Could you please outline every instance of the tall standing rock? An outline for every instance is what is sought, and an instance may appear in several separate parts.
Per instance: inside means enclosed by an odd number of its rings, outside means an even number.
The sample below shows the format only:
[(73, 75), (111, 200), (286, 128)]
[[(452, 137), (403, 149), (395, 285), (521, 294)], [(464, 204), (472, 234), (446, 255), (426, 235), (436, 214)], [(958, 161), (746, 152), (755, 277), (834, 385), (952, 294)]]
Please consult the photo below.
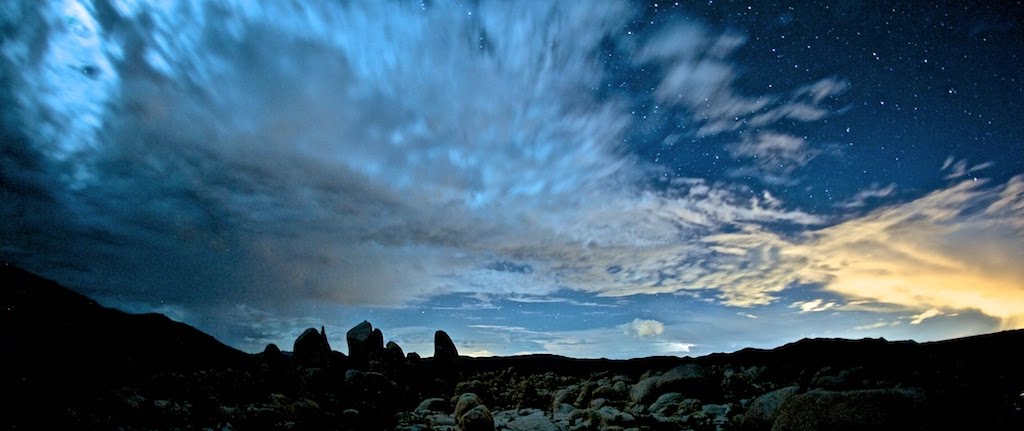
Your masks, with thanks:
[(348, 331), (346, 335), (346, 340), (348, 345), (350, 361), (353, 367), (366, 370), (371, 360), (379, 360), (384, 350), (383, 343), (383, 333), (378, 329), (374, 329), (368, 321), (363, 321)]
[(435, 331), (434, 344), (434, 351), (433, 362), (435, 374), (437, 377), (454, 386), (459, 381), (460, 374), (459, 354), (451, 338), (442, 330)]
[(405, 354), (401, 347), (393, 341), (389, 341), (386, 345), (381, 359), (383, 372), (394, 379), (397, 379), (404, 375), (407, 366), (407, 362)]
[(327, 367), (331, 351), (323, 326), (320, 331), (318, 331), (314, 328), (308, 328), (294, 341), (293, 354), (295, 359), (300, 365), (308, 367)]

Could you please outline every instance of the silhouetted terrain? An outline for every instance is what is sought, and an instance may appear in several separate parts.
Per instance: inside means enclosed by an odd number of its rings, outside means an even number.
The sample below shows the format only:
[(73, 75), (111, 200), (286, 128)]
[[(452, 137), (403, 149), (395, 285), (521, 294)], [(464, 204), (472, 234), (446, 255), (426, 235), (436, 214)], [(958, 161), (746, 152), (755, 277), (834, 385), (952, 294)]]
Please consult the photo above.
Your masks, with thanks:
[(696, 358), (657, 357), (628, 360), (585, 360), (546, 355), (486, 358), (461, 357), (447, 334), (438, 330), (432, 359), (405, 352), (366, 321), (345, 334), (349, 356), (330, 349), (330, 335), (313, 327), (298, 335), (290, 353), (271, 345), (261, 354), (250, 355), (231, 348), (196, 329), (157, 314), (135, 315), (104, 307), (53, 282), (4, 264), (0, 269), (0, 377), (3, 407), (0, 422), (5, 429), (194, 429), (615, 430), (739, 429), (743, 430), (880, 429), (1024, 429), (1024, 372), (1015, 353), (1024, 343), (1024, 331), (1012, 331), (931, 343), (828, 339), (803, 340), (770, 350), (751, 349)]

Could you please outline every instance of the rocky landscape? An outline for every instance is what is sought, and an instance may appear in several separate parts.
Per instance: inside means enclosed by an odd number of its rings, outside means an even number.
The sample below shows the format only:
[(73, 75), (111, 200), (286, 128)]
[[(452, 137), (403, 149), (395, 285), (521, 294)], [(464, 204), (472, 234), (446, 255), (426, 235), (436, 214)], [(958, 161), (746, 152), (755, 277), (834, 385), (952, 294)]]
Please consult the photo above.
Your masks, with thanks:
[[(293, 346), (269, 346), (255, 356), (232, 349), (198, 330), (156, 314), (135, 315), (109, 309), (52, 282), (4, 264), (0, 268), (0, 390), (3, 406), (0, 422), (4, 429), (235, 430), (268, 429), (327, 430), (685, 430), (1024, 429), (1024, 375), (1016, 351), (1024, 342), (1024, 331), (1013, 331), (932, 343), (903, 341), (820, 339), (804, 340), (770, 350), (750, 349), (695, 358), (659, 357), (619, 361), (575, 359), (544, 355), (486, 358), (462, 357), (445, 331), (437, 330), (431, 358), (407, 352), (366, 321), (341, 336), (314, 327), (298, 334)], [(331, 347), (344, 342), (348, 355)]]

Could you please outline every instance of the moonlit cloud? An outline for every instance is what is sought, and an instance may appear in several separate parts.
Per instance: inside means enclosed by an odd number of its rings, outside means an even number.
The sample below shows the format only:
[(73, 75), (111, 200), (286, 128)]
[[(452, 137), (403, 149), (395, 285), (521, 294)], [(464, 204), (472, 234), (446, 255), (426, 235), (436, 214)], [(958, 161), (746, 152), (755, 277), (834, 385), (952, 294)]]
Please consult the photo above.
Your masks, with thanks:
[(624, 334), (637, 337), (649, 337), (657, 335), (661, 335), (664, 331), (664, 324), (656, 320), (635, 318), (633, 321), (617, 326), (622, 330)]
[(791, 175), (799, 168), (805, 166), (821, 152), (809, 147), (803, 138), (776, 132), (763, 132), (738, 144), (731, 145), (727, 147), (732, 156), (741, 159), (752, 161), (752, 166), (736, 168), (732, 172), (733, 176), (754, 175), (769, 183), (787, 184), (791, 182)]
[(942, 312), (936, 309), (929, 309), (919, 314), (912, 316), (910, 324), (915, 325), (921, 324), (925, 320), (934, 317), (939, 316), (943, 314)]
[(857, 193), (847, 201), (837, 204), (838, 207), (850, 209), (865, 207), (870, 200), (885, 198), (893, 195), (896, 189), (895, 184), (890, 184), (884, 187), (874, 186), (861, 191)]
[(801, 87), (789, 94), (744, 95), (736, 89), (735, 82), (740, 75), (731, 57), (746, 41), (746, 36), (733, 32), (716, 35), (697, 25), (680, 25), (671, 27), (655, 35), (636, 53), (635, 60), (640, 65), (653, 64), (663, 66), (664, 74), (655, 91), (655, 101), (669, 105), (680, 105), (688, 108), (691, 114), (686, 120), (696, 126), (696, 136), (710, 136), (738, 130), (766, 128), (784, 120), (803, 122), (817, 121), (829, 115), (830, 110), (822, 104), (826, 99), (843, 93), (847, 86), (846, 82), (833, 78), (827, 78)]
[(826, 302), (821, 299), (814, 299), (816, 300), (804, 301), (799, 301), (790, 305), (790, 308), (795, 308), (799, 309), (801, 313), (826, 311), (837, 306), (836, 302)]
[(884, 328), (900, 322), (892, 322), (880, 321), (870, 324), (862, 325), (854, 327), (854, 330), (861, 331), (867, 331), (875, 329)]
[(981, 163), (971, 166), (967, 160), (961, 160), (954, 162), (954, 157), (948, 157), (940, 170), (947, 173), (944, 178), (948, 180), (961, 178), (989, 168), (995, 165), (995, 163), (991, 161)]

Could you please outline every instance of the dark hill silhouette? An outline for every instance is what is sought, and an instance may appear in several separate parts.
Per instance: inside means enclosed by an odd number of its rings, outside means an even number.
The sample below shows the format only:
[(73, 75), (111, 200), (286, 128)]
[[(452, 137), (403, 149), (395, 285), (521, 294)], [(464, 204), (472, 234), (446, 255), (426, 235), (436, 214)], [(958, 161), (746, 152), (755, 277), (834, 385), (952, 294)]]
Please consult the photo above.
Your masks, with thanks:
[(1, 265), (0, 273), (0, 331), (0, 344), (5, 352), (31, 352), (32, 359), (17, 354), (6, 357), (14, 364), (34, 368), (44, 365), (59, 365), (59, 369), (74, 369), (87, 366), (91, 374), (107, 372), (126, 375), (149, 372), (156, 369), (165, 370), (236, 366), (249, 359), (249, 355), (225, 345), (214, 338), (186, 324), (174, 321), (161, 314), (131, 314), (102, 306), (90, 299), (55, 283), (9, 265)]
[(239, 366), (252, 359), (249, 355), (225, 345), (212, 337), (188, 325), (174, 321), (161, 314), (131, 314), (102, 306), (90, 299), (50, 281), (9, 265), (0, 264), (0, 385), (3, 395), (1, 400), (9, 415), (46, 416), (46, 409), (55, 405), (74, 404), (90, 398), (100, 389), (135, 382), (160, 372)]
[(773, 349), (748, 349), (699, 357), (650, 357), (625, 360), (579, 359), (548, 355), (478, 358), (460, 357), (453, 342), (442, 330), (435, 335), (435, 358), (422, 358), (392, 342), (382, 349), (383, 334), (366, 321), (346, 335), (349, 344), (366, 342), (366, 355), (353, 359), (330, 349), (329, 335), (312, 327), (298, 336), (295, 355), (272, 346), (253, 356), (227, 346), (199, 330), (157, 314), (130, 314), (103, 306), (56, 283), (8, 265), (0, 264), (0, 402), (5, 410), (0, 427), (8, 429), (279, 429), (453, 429), (457, 423), (476, 429), (546, 429), (557, 430), (634, 428), (640, 430), (681, 429), (1024, 429), (1024, 374), (1016, 348), (1024, 344), (1024, 329), (929, 343), (875, 339), (805, 339)]

